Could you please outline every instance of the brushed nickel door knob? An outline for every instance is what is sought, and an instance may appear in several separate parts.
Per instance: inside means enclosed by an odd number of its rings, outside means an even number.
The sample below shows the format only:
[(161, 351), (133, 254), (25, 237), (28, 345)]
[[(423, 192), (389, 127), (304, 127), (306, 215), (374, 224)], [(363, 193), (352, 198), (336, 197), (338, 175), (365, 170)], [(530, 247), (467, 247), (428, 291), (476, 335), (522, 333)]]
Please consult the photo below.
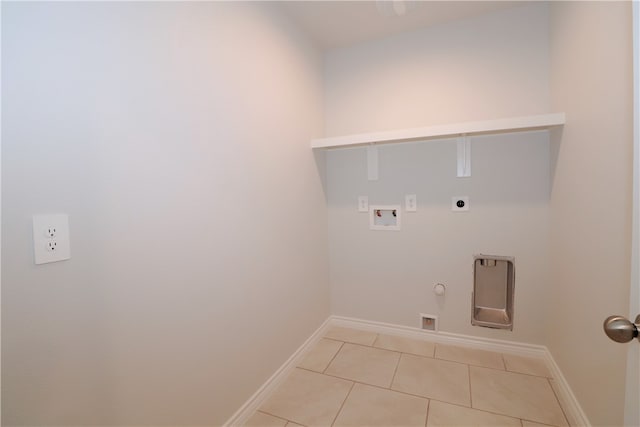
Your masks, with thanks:
[(622, 343), (628, 342), (636, 338), (640, 341), (639, 331), (640, 327), (640, 315), (637, 316), (634, 323), (623, 316), (616, 315), (614, 316), (609, 316), (604, 322), (603, 327), (607, 336), (614, 341)]

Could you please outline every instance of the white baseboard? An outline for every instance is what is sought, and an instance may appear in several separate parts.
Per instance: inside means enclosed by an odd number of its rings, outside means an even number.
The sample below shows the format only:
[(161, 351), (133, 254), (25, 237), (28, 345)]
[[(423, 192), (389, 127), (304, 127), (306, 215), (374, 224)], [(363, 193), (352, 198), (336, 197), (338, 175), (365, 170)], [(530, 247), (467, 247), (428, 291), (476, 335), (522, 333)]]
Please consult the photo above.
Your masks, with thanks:
[(331, 325), (354, 328), (379, 333), (429, 341), (442, 344), (457, 345), (473, 348), (504, 353), (543, 358), (547, 350), (545, 346), (472, 336), (443, 332), (435, 332), (412, 327), (338, 316), (331, 316)]
[(286, 379), (289, 374), (302, 360), (305, 355), (319, 340), (325, 334), (331, 323), (331, 315), (323, 323), (293, 354), (236, 412), (222, 425), (225, 427), (238, 426), (242, 426), (265, 401), (278, 386)]
[(379, 333), (429, 341), (442, 344), (457, 345), (466, 347), (511, 354), (540, 358), (544, 360), (553, 377), (554, 391), (559, 399), (571, 426), (592, 427), (567, 382), (546, 346), (500, 340), (442, 332), (433, 332), (411, 327), (331, 315), (305, 342), (254, 394), (223, 426), (242, 426), (254, 412), (284, 380), (291, 371), (326, 332), (329, 327), (334, 326), (346, 327)]
[(545, 357), (548, 367), (553, 377), (552, 385), (564, 411), (569, 423), (573, 427), (592, 427), (587, 417), (565, 378), (549, 351), (547, 350)]

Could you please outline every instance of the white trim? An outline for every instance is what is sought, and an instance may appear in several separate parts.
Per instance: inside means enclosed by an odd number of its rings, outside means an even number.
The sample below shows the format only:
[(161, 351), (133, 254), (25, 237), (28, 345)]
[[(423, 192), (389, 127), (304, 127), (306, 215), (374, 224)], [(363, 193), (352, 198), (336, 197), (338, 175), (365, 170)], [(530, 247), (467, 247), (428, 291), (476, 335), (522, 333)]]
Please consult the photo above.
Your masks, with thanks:
[(570, 426), (583, 426), (590, 427), (591, 425), (586, 415), (569, 385), (569, 384), (549, 351), (547, 350), (545, 354), (545, 359), (556, 386), (555, 391), (567, 418)]
[(363, 330), (378, 333), (434, 342), (442, 344), (457, 345), (478, 349), (518, 355), (542, 358), (547, 351), (545, 346), (494, 339), (457, 334), (445, 332), (435, 332), (413, 327), (339, 316), (331, 316), (332, 320), (331, 325)]
[(502, 353), (534, 357), (543, 359), (553, 377), (554, 389), (571, 426), (578, 426), (591, 427), (590, 423), (563, 375), (546, 346), (515, 342), (443, 332), (432, 332), (413, 327), (339, 316), (331, 315), (312, 335), (249, 399), (223, 426), (230, 426), (243, 425), (249, 418), (284, 380), (287, 376), (331, 326), (345, 327), (378, 333), (422, 340), (443, 344), (456, 345)]
[(375, 143), (389, 143), (450, 137), (469, 134), (495, 133), (547, 129), (565, 124), (565, 113), (552, 113), (548, 114), (470, 122), (459, 123), (385, 131), (315, 139), (311, 140), (310, 144), (311, 148), (333, 148)]
[[(2, 154), (2, 119), (1, 121), (2, 114), (1, 101), (0, 103), (0, 224), (2, 223), (1, 218), (2, 206), (1, 187), (2, 189), (1, 180), (2, 172), (1, 174)], [(2, 42), (1, 44), (2, 38), (0, 34), (0, 99), (2, 99), (2, 72), (1, 74), (2, 66), (2, 54), (1, 50)], [(2, 352), (1, 345), (2, 340), (0, 338), (0, 378), (2, 378), (1, 372), (1, 368), (2, 364), (1, 361), (2, 357), (1, 356)], [(0, 260), (2, 260), (1, 253), (1, 241), (2, 229), (0, 225)], [(2, 410), (1, 387), (0, 388), (0, 414), (2, 414)], [(0, 262), (0, 289), (2, 289), (1, 278), (2, 276), (1, 271), (1, 267), (2, 263)], [(2, 4), (0, 4), (0, 24), (2, 21)], [(0, 319), (2, 318), (1, 313), (1, 308), (2, 306), (0, 297)], [(2, 421), (0, 416), (0, 427), (2, 426)], [(0, 321), (0, 331), (2, 330)], [(0, 291), (0, 295), (3, 293)]]
[(286, 379), (289, 374), (302, 360), (306, 354), (320, 339), (326, 332), (331, 323), (331, 315), (323, 323), (293, 354), (288, 360), (284, 362), (268, 380), (222, 425), (225, 427), (244, 425), (251, 416), (266, 400), (277, 387)]
[[(631, 279), (629, 297), (629, 319), (633, 320), (637, 314), (640, 314), (640, 192), (640, 63), (640, 28), (640, 4), (636, 1), (632, 1), (633, 27), (633, 152), (633, 195), (632, 222)], [(640, 426), (640, 409), (637, 404), (640, 399), (640, 345), (629, 343), (628, 348), (626, 370), (624, 421), (624, 426)]]

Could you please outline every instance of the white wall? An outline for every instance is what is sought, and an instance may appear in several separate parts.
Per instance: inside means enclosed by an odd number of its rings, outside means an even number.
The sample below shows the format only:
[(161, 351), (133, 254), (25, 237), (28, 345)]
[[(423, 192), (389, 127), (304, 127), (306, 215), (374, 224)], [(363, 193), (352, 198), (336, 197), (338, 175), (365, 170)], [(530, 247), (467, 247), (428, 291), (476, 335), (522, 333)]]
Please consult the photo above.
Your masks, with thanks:
[[(454, 140), (380, 147), (380, 181), (367, 181), (365, 152), (363, 148), (332, 151), (327, 155), (330, 259), (333, 313), (417, 327), (420, 312), (440, 315), (440, 330), (543, 344), (548, 265), (549, 140), (547, 133), (526, 133), (472, 138), (472, 178), (456, 179), (456, 145)], [(546, 5), (537, 3), (330, 52), (326, 60), (325, 128), (329, 135), (549, 112), (548, 61), (548, 10)], [(472, 256), (477, 253), (516, 256), (515, 326), (513, 332), (471, 326)], [(356, 211), (358, 195), (368, 195), (370, 203), (386, 204), (403, 202), (405, 194), (417, 194), (418, 212), (404, 215), (402, 232), (369, 232), (367, 216)], [(450, 212), (451, 196), (468, 195), (471, 199), (471, 211), (465, 214)], [(444, 300), (437, 300), (431, 289), (437, 281), (448, 285)]]
[(477, 17), (431, 27), (341, 49), (329, 51), (326, 58), (325, 136), (409, 127), (497, 118), (514, 115), (548, 113), (550, 99), (548, 67), (548, 10), (544, 3), (503, 10)]
[(632, 63), (631, 2), (554, 2), (551, 8), (551, 78), (554, 109), (567, 112), (567, 123), (562, 131), (554, 134), (552, 148), (551, 234), (551, 284), (554, 291), (550, 302), (548, 344), (551, 351), (593, 425), (622, 425), (625, 381), (625, 361), (627, 346), (611, 342), (602, 331), (602, 322), (609, 314), (627, 314), (629, 305), (632, 183)]
[[(322, 131), (322, 75), (320, 55), (270, 5), (219, 3), (88, 3), (3, 3), (2, 26), (3, 82), (2, 233), (2, 372), (3, 423), (7, 425), (216, 425), (224, 422), (327, 317), (329, 308), (325, 198), (308, 140)], [(30, 230), (33, 213), (66, 212), (70, 216), (72, 260), (35, 267)]]

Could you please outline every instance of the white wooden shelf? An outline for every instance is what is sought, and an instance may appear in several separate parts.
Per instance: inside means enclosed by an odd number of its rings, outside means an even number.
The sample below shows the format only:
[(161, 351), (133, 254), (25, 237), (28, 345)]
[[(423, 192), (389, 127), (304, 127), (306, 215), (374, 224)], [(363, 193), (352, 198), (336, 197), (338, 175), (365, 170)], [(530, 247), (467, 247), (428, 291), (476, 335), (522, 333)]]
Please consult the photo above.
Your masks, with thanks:
[(430, 126), (425, 127), (366, 133), (318, 139), (311, 140), (311, 148), (335, 148), (369, 144), (403, 142), (452, 137), (456, 136), (512, 132), (545, 129), (563, 125), (565, 121), (565, 113), (553, 113), (549, 114), (481, 121)]

